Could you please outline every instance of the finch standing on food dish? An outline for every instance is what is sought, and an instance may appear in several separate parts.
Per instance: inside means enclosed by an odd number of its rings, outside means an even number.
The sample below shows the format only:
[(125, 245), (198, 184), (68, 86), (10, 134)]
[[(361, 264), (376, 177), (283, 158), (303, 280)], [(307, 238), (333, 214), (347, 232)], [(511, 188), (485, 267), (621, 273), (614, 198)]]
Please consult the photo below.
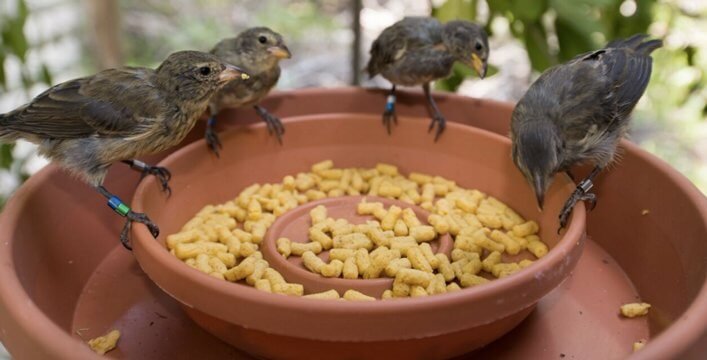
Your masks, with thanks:
[(267, 123), (269, 133), (275, 135), (280, 143), (284, 128), (280, 120), (258, 104), (277, 83), (281, 72), (279, 65), (279, 60), (291, 58), (291, 53), (285, 44), (281, 35), (265, 27), (254, 27), (243, 32), (234, 38), (225, 39), (219, 42), (211, 52), (227, 62), (243, 69), (250, 75), (250, 79), (243, 81), (232, 81), (213, 97), (210, 107), (211, 116), (207, 124), (205, 138), (210, 148), (218, 155), (218, 149), (222, 146), (213, 128), (216, 114), (223, 108), (233, 108), (247, 106), (253, 106), (258, 115)]
[(594, 169), (578, 186), (561, 211), (560, 218), (561, 228), (565, 226), (572, 207), (580, 200), (589, 200), (593, 208), (596, 201), (595, 195), (589, 192), (593, 185), (593, 178), (614, 159), (619, 141), (625, 134), (628, 128), (630, 114), (647, 87), (652, 69), (651, 52), (663, 45), (660, 40), (644, 41), (648, 35), (635, 35), (629, 38), (613, 41), (603, 49), (579, 55), (568, 62), (546, 70), (532, 85), (516, 106), (512, 115), (511, 131), (513, 160), (535, 192), (538, 204), (542, 208), (544, 197), (555, 173), (568, 170), (575, 164), (589, 162), (594, 164)]
[(380, 74), (393, 84), (383, 114), (383, 122), (390, 134), (391, 122), (398, 122), (395, 110), (395, 93), (397, 85), (408, 86), (422, 85), (425, 95), (433, 113), (430, 131), (437, 125), (435, 141), (445, 129), (445, 119), (439, 110), (430, 93), (430, 82), (450, 75), (454, 62), (459, 61), (473, 68), (481, 78), (485, 77), (489, 52), (487, 34), (481, 26), (471, 22), (459, 20), (441, 24), (438, 20), (428, 17), (407, 17), (385, 29), (373, 43), (370, 50), (371, 57), (367, 66), (367, 71), (370, 77)]
[(121, 161), (146, 174), (151, 174), (159, 177), (164, 191), (169, 191), (168, 182), (171, 175), (167, 169), (144, 164), (134, 158), (165, 150), (179, 143), (193, 127), (198, 118), (205, 110), (213, 94), (230, 81), (248, 77), (240, 68), (225, 63), (212, 54), (193, 51), (182, 51), (171, 54), (157, 69), (130, 67), (104, 70), (94, 75), (69, 81), (53, 86), (23, 106), (0, 116), (0, 141), (12, 141), (22, 138), (38, 145), (40, 153), (84, 180), (109, 200), (107, 205), (128, 220), (121, 234), (121, 243), (129, 248), (127, 238), (131, 222), (135, 221), (145, 224), (156, 238), (160, 230), (145, 214), (136, 213), (102, 185), (107, 172), (113, 162)]

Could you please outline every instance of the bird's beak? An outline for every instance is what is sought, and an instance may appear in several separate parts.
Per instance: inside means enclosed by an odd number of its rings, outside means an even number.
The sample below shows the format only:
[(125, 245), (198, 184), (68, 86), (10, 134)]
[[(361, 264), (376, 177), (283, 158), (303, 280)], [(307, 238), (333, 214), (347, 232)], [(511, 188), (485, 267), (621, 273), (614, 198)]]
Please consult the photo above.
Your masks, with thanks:
[(291, 54), (288, 48), (284, 44), (282, 45), (270, 47), (267, 49), (272, 55), (279, 59), (287, 59), (291, 58)]
[(545, 190), (545, 184), (541, 176), (534, 176), (533, 183), (534, 190), (536, 197), (537, 202), (539, 207), (541, 211), (543, 210)]
[(246, 80), (251, 77), (241, 69), (231, 64), (227, 64), (225, 69), (219, 74), (219, 82), (228, 82), (235, 79), (239, 78), (243, 80)]
[(471, 63), (467, 65), (472, 67), (477, 73), (482, 80), (485, 77), (487, 69), (487, 64), (477, 55), (472, 53), (471, 56)]

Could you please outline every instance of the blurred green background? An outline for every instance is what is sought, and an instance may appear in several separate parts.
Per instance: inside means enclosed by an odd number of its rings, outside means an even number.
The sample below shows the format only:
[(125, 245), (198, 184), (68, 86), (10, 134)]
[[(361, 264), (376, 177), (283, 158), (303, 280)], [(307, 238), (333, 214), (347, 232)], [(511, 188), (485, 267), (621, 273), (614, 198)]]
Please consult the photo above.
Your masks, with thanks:
[[(365, 86), (388, 86), (382, 78), (360, 80), (360, 70), (366, 61), (369, 45), (382, 29), (406, 15), (433, 15), (444, 21), (459, 18), (474, 20), (484, 24), (491, 35), (491, 75), (482, 81), (474, 78), (468, 68), (458, 64), (451, 79), (436, 83), (437, 90), (458, 92), (467, 95), (516, 102), (541, 71), (583, 52), (601, 47), (609, 40), (642, 32), (665, 40), (665, 47), (654, 53), (654, 71), (647, 93), (636, 108), (630, 139), (670, 163), (694, 182), (703, 192), (707, 192), (707, 92), (707, 2), (690, 0), (497, 0), (364, 0), (359, 2), (338, 0), (247, 0), (243, 1), (133, 0), (3, 0), (0, 5), (0, 112), (6, 112), (24, 103), (52, 84), (93, 73), (101, 69), (123, 65), (155, 66), (170, 52), (183, 49), (209, 50), (220, 38), (231, 36), (250, 26), (266, 25), (283, 34), (294, 55), (293, 59), (283, 62), (283, 74), (278, 89), (318, 86), (330, 87), (357, 84)], [(29, 143), (0, 144), (0, 207), (11, 193), (23, 180), (46, 164)]]

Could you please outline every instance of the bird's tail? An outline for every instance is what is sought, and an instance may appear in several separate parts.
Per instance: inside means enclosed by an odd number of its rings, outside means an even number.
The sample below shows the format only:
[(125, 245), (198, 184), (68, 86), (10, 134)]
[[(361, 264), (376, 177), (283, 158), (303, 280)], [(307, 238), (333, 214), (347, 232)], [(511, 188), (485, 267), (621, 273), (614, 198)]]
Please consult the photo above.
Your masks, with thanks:
[(0, 114), (0, 141), (5, 142), (15, 141), (18, 137), (15, 131), (8, 128), (11, 122), (12, 117), (12, 113), (8, 113), (6, 114)]
[(663, 44), (662, 40), (656, 40), (643, 41), (649, 36), (646, 34), (637, 34), (625, 39), (619, 39), (611, 41), (606, 47), (609, 48), (629, 48), (637, 52), (645, 55), (649, 55), (653, 51), (658, 48), (662, 47)]

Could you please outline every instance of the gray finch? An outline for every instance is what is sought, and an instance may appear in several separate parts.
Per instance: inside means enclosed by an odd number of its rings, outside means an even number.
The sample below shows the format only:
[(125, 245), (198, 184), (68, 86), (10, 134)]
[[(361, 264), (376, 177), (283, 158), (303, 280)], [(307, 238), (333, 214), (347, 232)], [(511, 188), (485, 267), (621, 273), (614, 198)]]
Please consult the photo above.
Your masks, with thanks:
[(291, 54), (284, 42), (281, 35), (265, 27), (255, 27), (244, 31), (233, 38), (221, 40), (210, 52), (227, 62), (245, 70), (251, 76), (247, 81), (240, 80), (229, 83), (213, 97), (210, 105), (211, 117), (208, 122), (205, 137), (210, 148), (218, 155), (218, 150), (222, 145), (213, 129), (216, 114), (223, 108), (233, 108), (249, 106), (253, 106), (258, 115), (266, 122), (269, 132), (275, 135), (280, 142), (285, 130), (280, 120), (258, 104), (278, 82), (281, 72), (279, 65), (280, 60), (290, 58)]
[(395, 91), (397, 85), (408, 86), (422, 86), (433, 114), (429, 129), (430, 131), (437, 125), (435, 140), (444, 130), (446, 121), (430, 94), (430, 81), (448, 77), (451, 73), (454, 62), (459, 61), (473, 68), (481, 78), (485, 76), (489, 51), (487, 35), (481, 26), (471, 22), (459, 20), (442, 24), (434, 18), (426, 17), (407, 17), (385, 29), (373, 43), (370, 50), (370, 59), (366, 69), (370, 77), (380, 74), (393, 84), (388, 98), (383, 116), (383, 122), (390, 134), (392, 123), (398, 123), (395, 111)]
[(513, 160), (535, 192), (538, 204), (542, 208), (545, 193), (551, 183), (555, 173), (568, 170), (575, 164), (590, 163), (595, 166), (590, 175), (580, 182), (576, 190), (566, 203), (560, 214), (560, 226), (564, 227), (575, 203), (581, 200), (589, 200), (593, 209), (596, 201), (595, 195), (589, 191), (593, 185), (592, 181), (597, 174), (614, 160), (619, 141), (627, 132), (630, 114), (645, 91), (648, 84), (652, 68), (651, 52), (663, 45), (660, 40), (646, 40), (647, 35), (635, 35), (629, 38), (613, 41), (603, 49), (579, 55), (568, 62), (548, 69), (534, 82), (516, 106), (512, 115), (511, 131)]
[(112, 162), (122, 161), (143, 172), (159, 176), (164, 190), (168, 190), (169, 173), (166, 169), (147, 165), (132, 159), (165, 150), (181, 142), (206, 109), (213, 94), (230, 81), (247, 75), (235, 66), (226, 64), (214, 55), (195, 51), (182, 51), (171, 54), (157, 69), (130, 67), (104, 70), (94, 75), (61, 83), (46, 90), (27, 104), (0, 116), (0, 141), (12, 141), (23, 138), (38, 145), (40, 153), (85, 181), (110, 200), (109, 205), (129, 220), (121, 235), (121, 241), (127, 246), (127, 234), (131, 220), (147, 224), (154, 236), (158, 234), (158, 227), (143, 214), (135, 213), (101, 185)]

